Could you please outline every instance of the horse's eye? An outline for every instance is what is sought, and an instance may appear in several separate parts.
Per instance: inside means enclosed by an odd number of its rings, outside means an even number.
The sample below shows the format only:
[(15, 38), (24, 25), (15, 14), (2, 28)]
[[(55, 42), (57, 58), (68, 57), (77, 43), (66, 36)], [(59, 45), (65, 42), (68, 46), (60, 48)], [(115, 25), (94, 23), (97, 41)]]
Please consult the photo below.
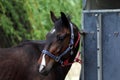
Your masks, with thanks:
[(59, 41), (63, 41), (63, 40), (65, 36), (63, 35), (57, 35), (57, 40)]

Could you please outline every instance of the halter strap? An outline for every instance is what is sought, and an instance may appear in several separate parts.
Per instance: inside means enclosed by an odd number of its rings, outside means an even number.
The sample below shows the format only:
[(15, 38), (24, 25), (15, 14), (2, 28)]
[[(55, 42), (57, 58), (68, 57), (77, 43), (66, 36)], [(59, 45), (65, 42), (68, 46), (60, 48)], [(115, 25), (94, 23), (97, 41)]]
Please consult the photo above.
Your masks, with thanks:
[(76, 47), (80, 40), (80, 36), (81, 38), (79, 31), (78, 33), (78, 38), (74, 46)]
[(63, 61), (61, 60), (60, 60), (63, 55), (64, 57), (65, 53), (66, 55), (68, 51), (69, 52), (71, 50), (72, 50), (74, 42), (74, 35), (73, 31), (74, 33), (73, 29), (73, 25), (74, 24), (70, 23), (71, 35), (70, 43), (68, 48), (62, 53), (60, 54), (62, 55), (57, 56), (53, 55), (53, 54), (46, 50), (43, 50), (42, 53), (45, 54), (46, 54), (52, 58), (57, 62), (61, 63), (62, 65)]
[(76, 56), (73, 62), (69, 62), (69, 59), (71, 58), (66, 59), (61, 66), (63, 67), (71, 65), (76, 62), (79, 62), (77, 63), (82, 64), (82, 60), (80, 58), (80, 52), (78, 51)]
[[(73, 62), (69, 62), (70, 57), (67, 59), (62, 63), (62, 67), (68, 66), (74, 64), (72, 63), (77, 62), (81, 64), (82, 62), (82, 60), (80, 58), (80, 52), (78, 51), (76, 56)], [(80, 33), (78, 31), (78, 37), (76, 42), (75, 43), (74, 47), (76, 47), (78, 44), (80, 40)]]

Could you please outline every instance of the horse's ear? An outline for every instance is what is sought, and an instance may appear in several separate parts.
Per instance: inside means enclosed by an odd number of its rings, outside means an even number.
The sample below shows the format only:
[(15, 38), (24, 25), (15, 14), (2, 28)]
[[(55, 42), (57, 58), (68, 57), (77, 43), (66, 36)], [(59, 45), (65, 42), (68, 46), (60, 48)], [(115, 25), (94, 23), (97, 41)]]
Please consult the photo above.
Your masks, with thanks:
[(69, 21), (66, 16), (63, 12), (61, 12), (61, 16), (62, 22), (68, 29), (70, 25), (69, 26)]
[(54, 23), (57, 19), (53, 12), (51, 10), (50, 12), (51, 18)]

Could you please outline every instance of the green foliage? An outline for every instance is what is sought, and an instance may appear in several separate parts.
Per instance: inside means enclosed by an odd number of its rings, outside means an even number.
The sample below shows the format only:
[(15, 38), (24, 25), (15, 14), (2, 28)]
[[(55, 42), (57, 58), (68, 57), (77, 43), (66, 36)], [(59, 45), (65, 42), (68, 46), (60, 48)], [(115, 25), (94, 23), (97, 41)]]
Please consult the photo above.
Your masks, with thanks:
[(76, 24), (78, 25), (76, 26), (80, 26), (81, 12), (81, 1), (79, 0), (27, 0), (25, 1), (25, 5), (27, 13), (27, 14), (29, 17), (29, 19), (32, 24), (33, 32), (32, 36), (34, 36), (33, 39), (44, 39), (44, 38), (46, 34), (52, 27), (52, 22), (49, 20), (51, 20), (50, 17), (50, 11), (52, 11), (58, 16), (60, 16), (60, 13), (61, 11), (66, 13), (72, 17), (72, 21)]
[(60, 16), (60, 13), (61, 11), (71, 16), (72, 17), (72, 21), (78, 26), (80, 27), (81, 11), (81, 1), (79, 0), (0, 0), (0, 34), (0, 42), (4, 44), (1, 44), (0, 46), (2, 47), (6, 47), (17, 44), (18, 43), (22, 40), (33, 39), (38, 40), (45, 39), (45, 36), (47, 32), (51, 29), (53, 25), (50, 18), (50, 11), (52, 11), (58, 16)]
[(0, 3), (0, 28), (1, 32), (0, 32), (2, 36), (0, 38), (0, 42), (5, 44), (1, 45), (0, 46), (2, 47), (6, 47), (10, 46), (14, 44), (14, 45), (21, 41), (23, 39), (27, 39), (27, 38), (29, 39), (30, 38), (30, 34), (27, 33), (30, 33), (30, 27), (31, 29), (30, 25), (31, 26), (28, 19), (26, 12), (23, 6), (20, 5), (23, 5), (23, 2), (20, 2), (16, 0), (1, 0)]

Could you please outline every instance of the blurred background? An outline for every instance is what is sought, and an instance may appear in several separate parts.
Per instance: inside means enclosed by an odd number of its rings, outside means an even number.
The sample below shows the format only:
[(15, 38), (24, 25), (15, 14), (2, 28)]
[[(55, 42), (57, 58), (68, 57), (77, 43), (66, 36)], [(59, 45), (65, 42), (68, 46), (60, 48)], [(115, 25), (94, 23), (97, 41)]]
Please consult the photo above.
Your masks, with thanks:
[[(76, 24), (79, 28), (80, 30), (81, 26), (81, 16), (82, 4), (82, 0), (0, 0), (0, 47), (9, 47), (14, 46), (21, 42), (21, 41), (28, 40), (44, 40), (45, 38), (46, 33), (53, 27), (53, 24), (50, 18), (50, 11), (53, 11), (59, 18), (61, 11), (67, 14), (71, 17), (72, 22)], [(69, 75), (68, 80), (73, 80), (69, 78), (72, 75)], [(72, 79), (75, 80), (77, 79)]]
[(50, 18), (50, 11), (53, 11), (58, 17), (60, 16), (60, 12), (62, 11), (72, 17), (71, 18), (71, 19), (80, 29), (81, 25), (80, 23), (81, 19), (81, 6), (82, 8), (81, 2), (83, 1), (79, 0), (0, 0), (0, 47), (9, 47), (17, 44), (23, 40), (29, 40), (27, 39), (37, 40), (41, 40), (45, 39), (45, 36), (46, 34), (53, 26), (52, 22)]

